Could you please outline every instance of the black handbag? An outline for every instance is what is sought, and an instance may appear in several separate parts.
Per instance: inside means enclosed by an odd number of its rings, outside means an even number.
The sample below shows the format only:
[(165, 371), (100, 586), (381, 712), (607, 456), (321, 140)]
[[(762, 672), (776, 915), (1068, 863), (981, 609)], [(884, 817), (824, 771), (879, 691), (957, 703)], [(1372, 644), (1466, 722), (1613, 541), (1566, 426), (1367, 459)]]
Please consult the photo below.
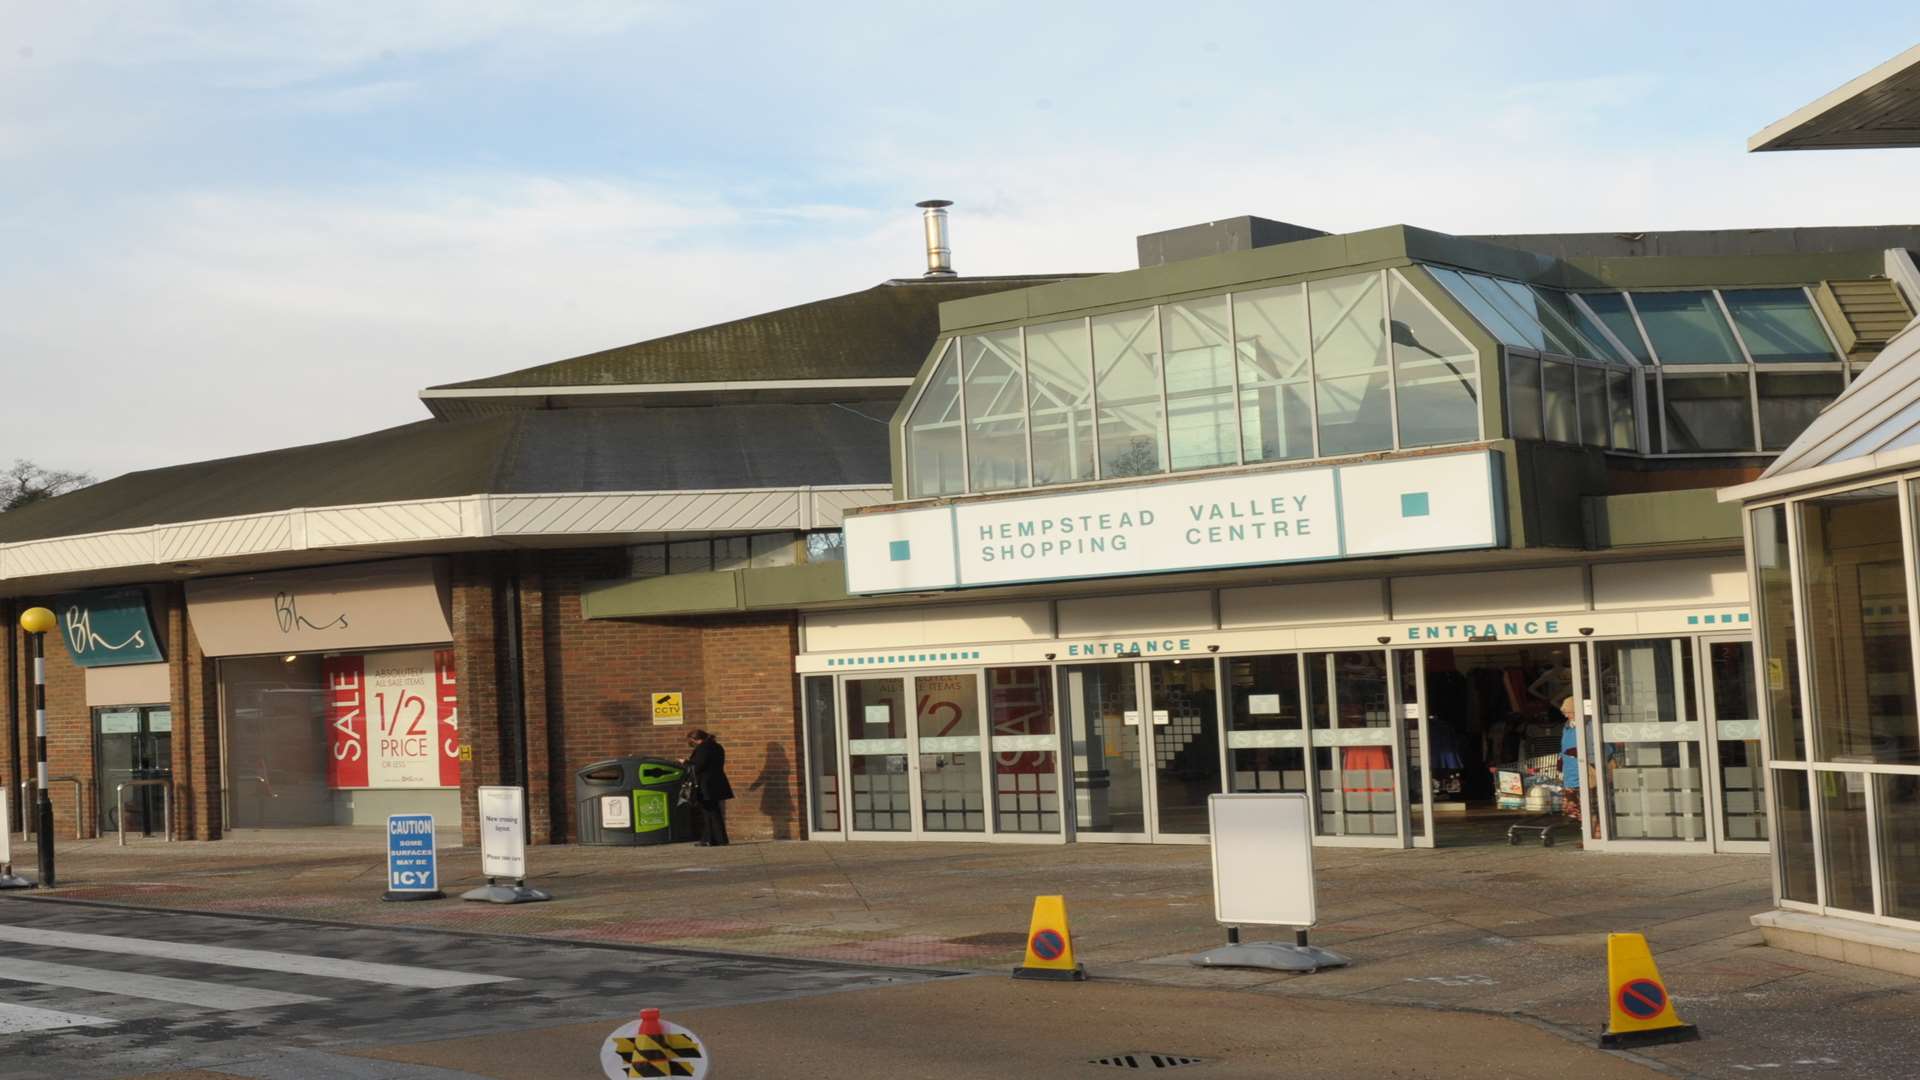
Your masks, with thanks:
[(676, 804), (680, 806), (688, 806), (697, 799), (697, 781), (690, 773), (679, 787), (676, 797)]

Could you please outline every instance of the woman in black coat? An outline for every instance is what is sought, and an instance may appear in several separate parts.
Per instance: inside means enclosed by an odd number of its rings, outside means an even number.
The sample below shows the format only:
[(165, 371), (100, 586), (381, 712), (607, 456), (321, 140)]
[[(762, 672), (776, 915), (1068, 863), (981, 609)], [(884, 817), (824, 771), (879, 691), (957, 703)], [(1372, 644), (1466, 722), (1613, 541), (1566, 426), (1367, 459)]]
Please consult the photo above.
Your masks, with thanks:
[(724, 816), (724, 801), (734, 798), (734, 793), (725, 773), (725, 750), (707, 730), (696, 728), (686, 734), (691, 753), (685, 763), (695, 784), (695, 799), (702, 812), (701, 838), (695, 846), (726, 846), (729, 842)]

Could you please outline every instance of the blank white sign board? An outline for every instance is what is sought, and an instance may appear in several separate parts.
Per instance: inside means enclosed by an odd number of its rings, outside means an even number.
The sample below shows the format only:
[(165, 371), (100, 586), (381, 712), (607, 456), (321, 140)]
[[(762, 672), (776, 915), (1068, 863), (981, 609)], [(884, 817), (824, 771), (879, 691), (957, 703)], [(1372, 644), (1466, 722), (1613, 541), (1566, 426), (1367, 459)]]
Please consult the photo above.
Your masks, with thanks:
[(1307, 928), (1316, 923), (1312, 841), (1312, 809), (1306, 794), (1253, 793), (1247, 794), (1216, 794), (1208, 797), (1216, 920), (1225, 926), (1267, 925)]

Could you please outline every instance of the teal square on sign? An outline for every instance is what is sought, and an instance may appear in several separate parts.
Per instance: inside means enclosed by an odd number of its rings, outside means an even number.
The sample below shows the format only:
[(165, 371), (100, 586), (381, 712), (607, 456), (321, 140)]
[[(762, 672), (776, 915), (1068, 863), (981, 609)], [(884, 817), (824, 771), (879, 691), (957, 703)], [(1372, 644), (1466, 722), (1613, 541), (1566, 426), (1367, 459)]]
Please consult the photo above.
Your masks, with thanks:
[(1401, 494), (1401, 513), (1404, 518), (1428, 516), (1430, 511), (1429, 496), (1427, 492), (1413, 492)]
[(894, 540), (889, 543), (889, 553), (891, 561), (909, 561), (911, 557), (910, 540)]

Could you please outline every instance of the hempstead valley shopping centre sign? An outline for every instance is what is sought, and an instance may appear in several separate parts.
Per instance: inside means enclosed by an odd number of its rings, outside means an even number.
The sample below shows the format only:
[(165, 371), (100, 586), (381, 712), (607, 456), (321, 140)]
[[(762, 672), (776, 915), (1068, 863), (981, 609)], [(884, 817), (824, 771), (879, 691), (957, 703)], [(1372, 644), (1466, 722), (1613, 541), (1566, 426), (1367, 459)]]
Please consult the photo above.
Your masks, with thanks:
[(848, 590), (853, 593), (914, 591), (1297, 562), (1425, 551), (1496, 547), (1505, 544), (1503, 486), (1498, 453), (1474, 452), (1103, 489), (1055, 496), (1031, 496), (854, 515), (845, 520)]

